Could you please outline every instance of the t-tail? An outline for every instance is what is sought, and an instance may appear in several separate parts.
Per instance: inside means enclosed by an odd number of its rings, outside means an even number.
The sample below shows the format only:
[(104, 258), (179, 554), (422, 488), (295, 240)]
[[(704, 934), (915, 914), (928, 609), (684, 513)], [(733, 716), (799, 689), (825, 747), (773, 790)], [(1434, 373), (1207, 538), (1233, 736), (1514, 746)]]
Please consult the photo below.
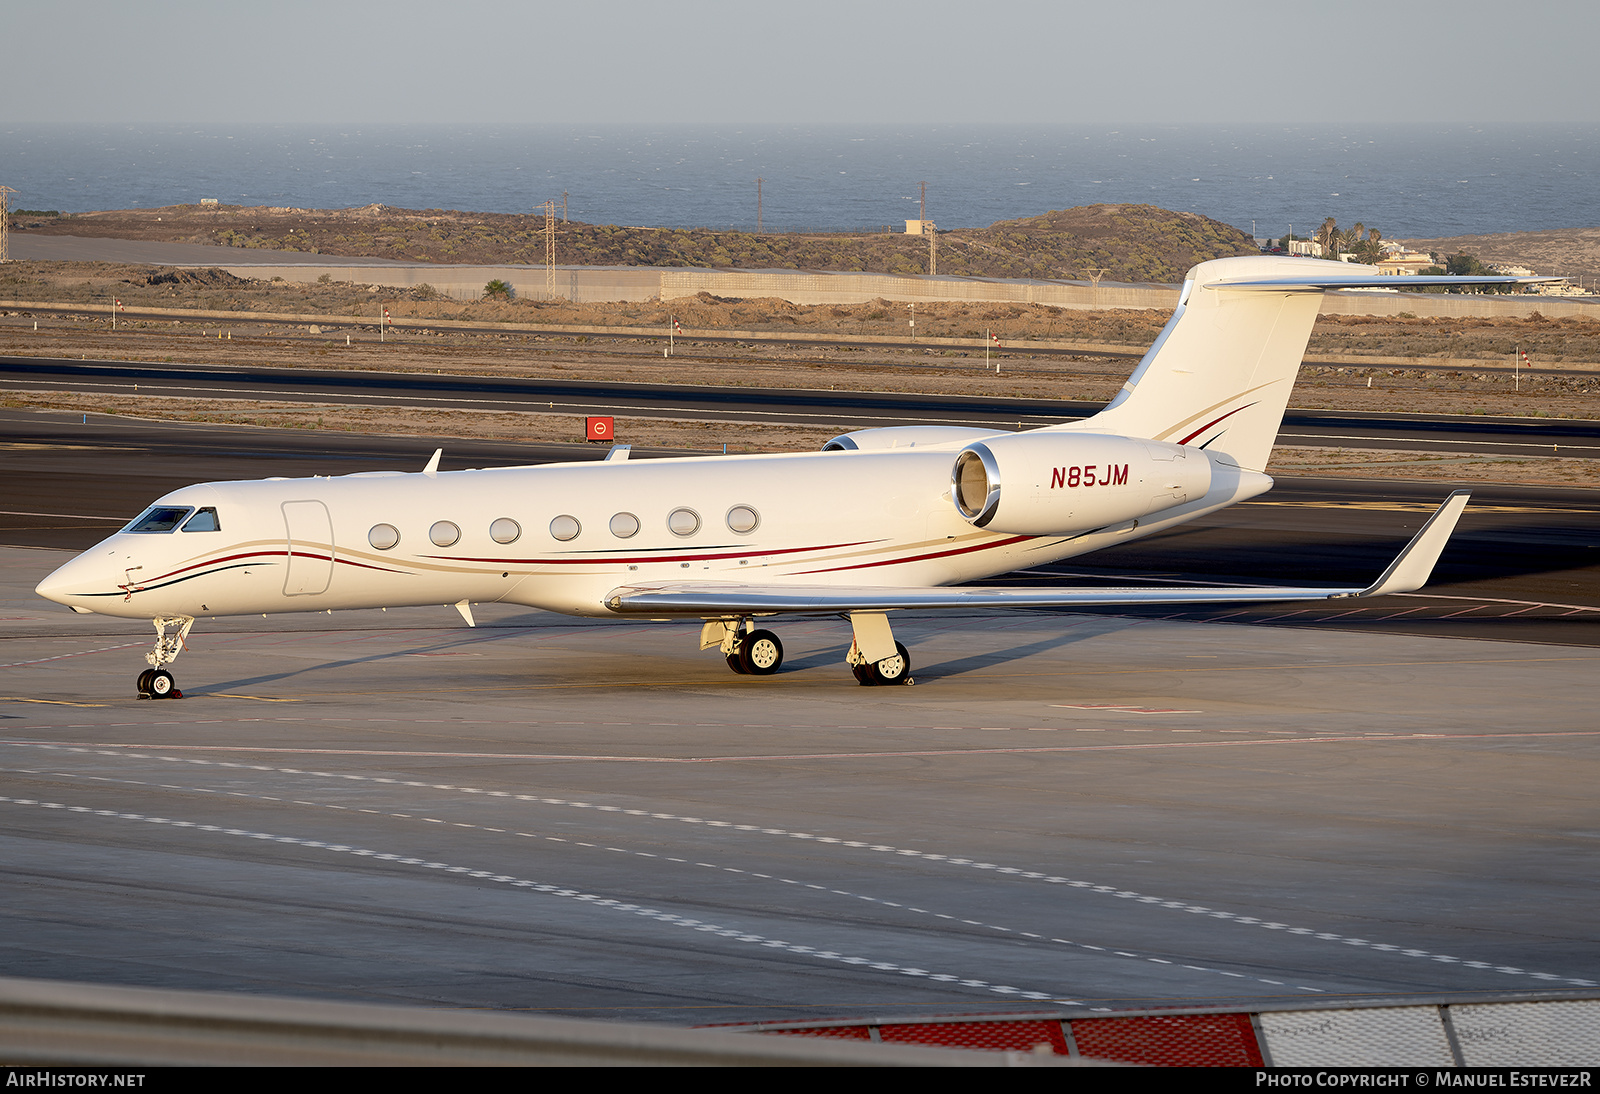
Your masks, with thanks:
[(1438, 285), (1515, 284), (1549, 278), (1385, 276), (1372, 266), (1282, 256), (1259, 256), (1208, 261), (1194, 266), (1187, 275), (1176, 311), (1117, 396), (1097, 416), (1057, 428), (1136, 437), (1199, 447), (1224, 456), (1245, 470), (1264, 471), (1271, 452), (1326, 289)]

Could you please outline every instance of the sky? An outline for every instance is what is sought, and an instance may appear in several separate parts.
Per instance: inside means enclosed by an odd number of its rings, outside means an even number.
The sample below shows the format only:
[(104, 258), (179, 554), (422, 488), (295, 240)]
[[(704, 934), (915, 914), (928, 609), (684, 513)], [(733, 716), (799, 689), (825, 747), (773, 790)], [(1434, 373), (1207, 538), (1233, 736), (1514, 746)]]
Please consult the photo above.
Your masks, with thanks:
[(690, 123), (1273, 123), (1593, 121), (1598, 111), (1590, 57), (1600, 36), (1600, 2), (1553, 0), (1522, 7), (1500, 0), (1217, 0), (1096, 2), (875, 0), (542, 2), (391, 0), (381, 4), (294, 0), (249, 5), (179, 0), (71, 0), (8, 17), (8, 54), (0, 76), (0, 122), (337, 123), (473, 122)]

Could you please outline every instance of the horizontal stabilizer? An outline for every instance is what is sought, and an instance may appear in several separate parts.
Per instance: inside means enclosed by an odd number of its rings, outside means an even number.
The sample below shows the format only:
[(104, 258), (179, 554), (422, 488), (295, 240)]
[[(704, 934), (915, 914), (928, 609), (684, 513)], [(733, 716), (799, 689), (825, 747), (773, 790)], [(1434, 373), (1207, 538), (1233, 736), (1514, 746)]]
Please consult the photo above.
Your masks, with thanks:
[(1319, 292), (1342, 289), (1380, 288), (1402, 292), (1428, 286), (1452, 287), (1524, 285), (1564, 281), (1562, 277), (1530, 276), (1370, 275), (1368, 267), (1356, 267), (1360, 272), (1341, 277), (1337, 272), (1309, 271), (1305, 277), (1285, 276), (1210, 281), (1204, 286), (1210, 289), (1244, 291), (1283, 292)]
[(616, 588), (606, 596), (606, 607), (619, 614), (717, 616), (725, 617), (772, 613), (828, 613), (899, 610), (972, 608), (1084, 607), (1142, 605), (1250, 603), (1343, 599), (1415, 591), (1426, 583), (1470, 496), (1465, 491), (1453, 493), (1374, 583), (1366, 587), (1241, 586), (1132, 588), (900, 587), (722, 583), (714, 582), (644, 583)]

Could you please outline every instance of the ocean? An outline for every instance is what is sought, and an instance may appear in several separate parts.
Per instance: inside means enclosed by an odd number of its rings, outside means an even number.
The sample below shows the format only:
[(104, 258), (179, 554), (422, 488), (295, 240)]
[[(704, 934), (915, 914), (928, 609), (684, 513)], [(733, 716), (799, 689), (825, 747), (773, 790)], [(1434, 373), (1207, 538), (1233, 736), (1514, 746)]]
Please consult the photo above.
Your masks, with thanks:
[(1156, 126), (1122, 127), (922, 125), (737, 126), (403, 125), (360, 126), (36, 125), (0, 125), (0, 185), (12, 186), (11, 207), (71, 211), (164, 206), (213, 198), (227, 203), (331, 209), (379, 203), (402, 207), (526, 213), (545, 200), (565, 201), (572, 219), (642, 226), (754, 228), (759, 176), (762, 224), (769, 229), (875, 229), (919, 217), (921, 184), (926, 182), (927, 216), (942, 228), (976, 227), (1071, 206), (1107, 202), (1144, 203), (1203, 214), (1263, 237), (1312, 233), (1327, 216), (1381, 230), (1386, 238), (1413, 238), (1599, 225), (1600, 125), (1459, 126)]

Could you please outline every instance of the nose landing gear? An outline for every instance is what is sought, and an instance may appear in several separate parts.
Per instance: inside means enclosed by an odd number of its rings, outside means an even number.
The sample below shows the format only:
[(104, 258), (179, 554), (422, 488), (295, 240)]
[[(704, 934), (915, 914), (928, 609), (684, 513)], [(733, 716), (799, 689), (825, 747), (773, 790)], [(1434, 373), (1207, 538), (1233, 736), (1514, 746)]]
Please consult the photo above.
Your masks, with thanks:
[[(176, 687), (174, 675), (164, 667), (174, 662), (184, 646), (184, 640), (195, 622), (194, 617), (180, 616), (176, 617), (158, 617), (152, 620), (157, 636), (151, 652), (146, 655), (146, 660), (152, 667), (139, 674), (137, 684), (138, 698), (143, 699), (182, 699), (184, 694)], [(173, 634), (167, 634), (168, 628), (176, 626), (178, 630)]]

